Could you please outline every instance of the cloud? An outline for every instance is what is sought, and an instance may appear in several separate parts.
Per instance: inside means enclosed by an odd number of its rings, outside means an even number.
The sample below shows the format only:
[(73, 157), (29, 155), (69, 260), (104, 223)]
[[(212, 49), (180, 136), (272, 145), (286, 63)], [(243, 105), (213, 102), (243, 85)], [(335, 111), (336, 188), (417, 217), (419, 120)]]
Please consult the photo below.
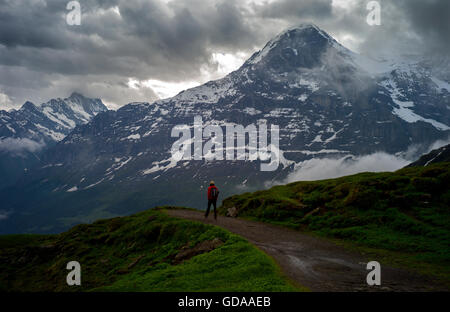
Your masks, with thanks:
[(260, 5), (256, 5), (259, 14), (264, 17), (277, 18), (306, 18), (310, 19), (315, 18), (329, 18), (332, 14), (332, 0), (305, 0), (301, 1), (295, 0), (283, 0), (279, 1), (275, 1), (270, 3), (265, 3)]
[(278, 181), (269, 185), (284, 184), (297, 181), (309, 181), (335, 178), (354, 174), (362, 172), (378, 172), (395, 171), (404, 167), (416, 160), (422, 155), (430, 152), (430, 151), (441, 147), (450, 144), (450, 137), (446, 140), (438, 140), (428, 146), (416, 145), (410, 146), (405, 152), (394, 155), (382, 152), (378, 152), (371, 154), (359, 156), (348, 155), (343, 157), (325, 158), (315, 158), (301, 162), (296, 164), (293, 172), (288, 175), (283, 181)]
[[(128, 100), (137, 101), (145, 100), (150, 102), (158, 98), (150, 88), (123, 90), (129, 78), (141, 81), (154, 80), (177, 83), (188, 81), (206, 82), (204, 73), (217, 72), (219, 65), (213, 56), (215, 52), (225, 53), (251, 49), (255, 43), (262, 44), (263, 40), (256, 40), (260, 35), (246, 18), (246, 12), (239, 1), (210, 1), (192, 0), (167, 2), (153, 0), (81, 1), (82, 13), (81, 26), (68, 26), (65, 21), (66, 3), (58, 0), (30, 1), (3, 1), (0, 5), (0, 66), (5, 69), (0, 75), (0, 80), (8, 80), (8, 73), (13, 73), (16, 83), (0, 81), (8, 95), (16, 97), (18, 101), (30, 100), (37, 103), (81, 89), (88, 89), (92, 80), (103, 86), (96, 90), (95, 96), (118, 105), (126, 104)], [(73, 90), (55, 90), (62, 77)], [(79, 86), (85, 81), (84, 77), (88, 77), (85, 86)], [(206, 75), (210, 78), (218, 78), (218, 75)], [(27, 78), (38, 75), (39, 79)], [(130, 96), (123, 97), (124, 92)]]
[[(230, 71), (240, 65), (230, 57), (226, 61), (230, 66), (217, 61), (217, 55), (234, 55), (241, 60), (263, 46), (269, 39), (285, 28), (305, 21), (314, 22), (350, 48), (373, 54), (415, 52), (448, 56), (450, 23), (450, 2), (446, 0), (381, 0), (382, 26), (370, 27), (365, 21), (367, 15), (366, 0), (266, 0), (186, 0), (172, 1), (150, 0), (81, 0), (82, 17), (80, 26), (68, 26), (65, 20), (67, 2), (58, 0), (2, 0), (0, 4), (0, 88), (16, 105), (27, 100), (38, 103), (78, 90), (95, 91), (91, 96), (102, 98), (114, 105), (122, 105), (129, 101), (142, 101), (145, 96), (150, 102), (158, 98), (152, 87), (141, 83), (143, 90), (127, 88), (127, 83), (130, 79), (140, 81), (156, 81), (173, 85), (199, 83), (225, 75), (224, 68)], [(92, 84), (98, 85), (98, 89), (93, 90)], [(64, 88), (57, 89), (63, 82)]]
[(441, 53), (444, 51), (448, 54), (450, 47), (450, 40), (448, 40), (450, 31), (450, 21), (449, 17), (450, 13), (450, 1), (426, 0), (404, 0), (399, 2), (399, 6), (405, 13), (410, 26), (423, 40), (429, 51), (436, 53)]
[(19, 108), (25, 101), (29, 100), (37, 104), (45, 102), (52, 98), (58, 97), (65, 97), (74, 92), (78, 92), (88, 97), (95, 98), (100, 98), (109, 108), (114, 109), (131, 102), (151, 102), (159, 98), (151, 86), (141, 85), (138, 89), (132, 88), (128, 85), (129, 78), (114, 74), (98, 75), (94, 74), (80, 75), (72, 75), (68, 76), (63, 74), (49, 73), (40, 73), (23, 68), (15, 68), (0, 66), (0, 71), (6, 75), (0, 75), (0, 85), (2, 85), (6, 93), (17, 94), (14, 103), (14, 108)]
[(41, 150), (45, 145), (44, 143), (38, 142), (25, 138), (7, 138), (0, 141), (0, 152), (6, 152), (11, 153), (17, 155), (21, 155), (26, 152), (35, 152)]
[(380, 152), (368, 155), (356, 157), (349, 156), (340, 158), (317, 158), (305, 161), (297, 165), (297, 169), (287, 177), (286, 181), (283, 184), (295, 181), (305, 181), (326, 179), (339, 177), (354, 174), (361, 172), (371, 172), (394, 171), (403, 167), (410, 163), (409, 161), (399, 157)]
[(434, 150), (446, 145), (450, 144), (450, 135), (447, 139), (435, 141), (428, 145), (424, 144), (414, 144), (410, 145), (406, 151), (397, 153), (396, 156), (409, 160), (411, 162), (415, 161), (421, 157), (421, 156), (426, 154)]
[(191, 76), (200, 74), (200, 68), (211, 63), (211, 47), (234, 50), (240, 47), (247, 48), (249, 42), (253, 42), (257, 35), (247, 23), (239, 1), (211, 1), (191, 0), (172, 2), (134, 0), (118, 1), (83, 1), (81, 4), (83, 11), (80, 27), (67, 26), (63, 17), (66, 11), (61, 1), (49, 0), (44, 8), (40, 3), (34, 5), (21, 2), (2, 6), (0, 42), (3, 46), (1, 50), (3, 56), (1, 62), (5, 65), (25, 66), (30, 69), (46, 72), (72, 74), (99, 74), (120, 73), (124, 76), (140, 78), (167, 79), (185, 79)]
[(5, 110), (7, 111), (13, 108), (17, 108), (16, 107), (13, 102), (9, 97), (7, 94), (0, 92), (0, 110)]
[(428, 152), (435, 149), (439, 149), (439, 148), (444, 146), (450, 144), (450, 137), (445, 140), (439, 140), (430, 145), (428, 149)]
[(12, 211), (10, 211), (0, 210), (0, 221), (8, 219), (9, 217), (12, 213)]

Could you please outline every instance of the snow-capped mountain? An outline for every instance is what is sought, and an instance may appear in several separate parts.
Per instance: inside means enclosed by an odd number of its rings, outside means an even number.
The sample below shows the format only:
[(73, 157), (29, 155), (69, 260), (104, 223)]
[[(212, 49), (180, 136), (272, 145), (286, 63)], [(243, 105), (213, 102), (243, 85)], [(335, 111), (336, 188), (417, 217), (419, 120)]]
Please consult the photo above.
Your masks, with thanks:
[[(372, 60), (352, 52), (314, 25), (305, 24), (284, 31), (248, 60), (237, 70), (223, 78), (182, 92), (172, 98), (150, 103), (131, 103), (118, 110), (100, 114), (87, 124), (76, 128), (65, 138), (44, 154), (39, 168), (30, 172), (16, 187), (4, 191), (1, 196), (6, 198), (4, 211), (10, 216), (2, 222), (6, 231), (56, 231), (78, 222), (128, 213), (157, 205), (188, 205), (200, 208), (204, 205), (205, 189), (209, 180), (214, 179), (221, 190), (222, 198), (235, 193), (264, 187), (264, 182), (285, 177), (299, 162), (315, 157), (361, 155), (381, 151), (394, 154), (403, 152), (412, 144), (428, 145), (439, 139), (446, 139), (450, 133), (450, 92), (449, 79), (439, 75), (426, 59)], [(192, 130), (195, 116), (201, 116), (204, 125), (219, 125), (225, 130), (227, 125), (246, 125), (263, 123), (280, 126), (280, 164), (277, 171), (261, 172), (259, 161), (217, 160), (189, 160), (175, 161), (171, 156), (171, 146), (177, 139), (170, 136), (175, 125), (188, 125)], [(36, 216), (37, 211), (46, 218), (29, 218), (30, 214)]]
[(27, 102), (18, 110), (0, 111), (0, 140), (4, 140), (8, 138), (21, 139), (28, 139), (37, 142), (47, 143), (61, 141), (71, 131), (78, 125), (84, 124), (88, 122), (96, 115), (107, 110), (107, 109), (100, 99), (89, 99), (78, 93), (73, 93), (71, 96), (65, 99), (58, 98), (39, 105)]
[(27, 101), (19, 110), (0, 111), (0, 173), (2, 180), (0, 183), (0, 187), (7, 185), (13, 181), (39, 159), (41, 151), (47, 147), (51, 146), (65, 138), (76, 126), (84, 124), (88, 122), (96, 115), (107, 110), (106, 106), (98, 99), (93, 99), (87, 98), (78, 93), (74, 93), (66, 99), (53, 99), (43, 104), (37, 105)]

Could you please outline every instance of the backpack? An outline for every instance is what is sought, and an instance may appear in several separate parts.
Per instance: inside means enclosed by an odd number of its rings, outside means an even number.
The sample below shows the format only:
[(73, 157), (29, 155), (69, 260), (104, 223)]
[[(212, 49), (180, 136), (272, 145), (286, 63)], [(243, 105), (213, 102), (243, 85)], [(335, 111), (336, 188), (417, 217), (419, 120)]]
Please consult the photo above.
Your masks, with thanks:
[(212, 187), (214, 188), (211, 188), (210, 193), (211, 198), (212, 198), (216, 199), (218, 196), (218, 189), (216, 187)]

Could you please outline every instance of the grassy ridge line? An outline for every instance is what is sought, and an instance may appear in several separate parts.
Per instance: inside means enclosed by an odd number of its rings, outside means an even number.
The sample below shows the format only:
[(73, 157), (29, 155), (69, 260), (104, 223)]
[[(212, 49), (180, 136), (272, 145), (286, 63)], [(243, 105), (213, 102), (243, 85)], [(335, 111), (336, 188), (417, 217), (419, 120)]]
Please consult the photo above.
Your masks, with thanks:
[(238, 195), (227, 198), (219, 209), (221, 213), (226, 213), (228, 208), (235, 207), (241, 217), (277, 224), (335, 239), (346, 246), (359, 249), (369, 254), (377, 256), (399, 266), (406, 266), (428, 274), (433, 274), (450, 282), (450, 163), (441, 163), (423, 167), (405, 168), (392, 173), (362, 173), (335, 179), (307, 182), (297, 182), (281, 186), (276, 186), (268, 190)]
[[(273, 260), (242, 238), (220, 228), (196, 222), (172, 218), (163, 212), (164, 208), (158, 208), (126, 217), (101, 220), (89, 225), (79, 225), (64, 233), (56, 235), (14, 235), (0, 236), (0, 291), (299, 291), (282, 276)], [(181, 262), (175, 257), (183, 250), (194, 248), (199, 244), (219, 239), (222, 244), (211, 251), (207, 251)], [(70, 287), (66, 285), (66, 263), (74, 260), (80, 262), (82, 285), (78, 287)]]

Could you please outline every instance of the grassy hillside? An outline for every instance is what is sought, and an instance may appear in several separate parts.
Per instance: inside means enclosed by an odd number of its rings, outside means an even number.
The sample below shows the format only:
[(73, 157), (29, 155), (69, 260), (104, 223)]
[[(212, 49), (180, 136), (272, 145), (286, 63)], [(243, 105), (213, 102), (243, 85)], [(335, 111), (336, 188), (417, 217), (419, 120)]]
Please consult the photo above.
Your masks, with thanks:
[(226, 213), (227, 209), (235, 206), (239, 216), (279, 224), (301, 230), (308, 231), (339, 240), (352, 246), (357, 246), (380, 257), (384, 256), (393, 262), (438, 275), (450, 282), (450, 163), (441, 163), (423, 167), (405, 168), (393, 173), (363, 173), (341, 178), (310, 182), (297, 182), (282, 186), (276, 186), (268, 190), (234, 196), (226, 199), (220, 209), (221, 213)]
[[(64, 233), (56, 235), (16, 235), (0, 236), (0, 291), (202, 291), (296, 291), (281, 275), (278, 268), (270, 258), (243, 239), (217, 227), (170, 217), (160, 208), (130, 216), (98, 221), (90, 225), (79, 225)], [(66, 283), (66, 263), (76, 260), (81, 264), (81, 275), (82, 285), (69, 287)]]

